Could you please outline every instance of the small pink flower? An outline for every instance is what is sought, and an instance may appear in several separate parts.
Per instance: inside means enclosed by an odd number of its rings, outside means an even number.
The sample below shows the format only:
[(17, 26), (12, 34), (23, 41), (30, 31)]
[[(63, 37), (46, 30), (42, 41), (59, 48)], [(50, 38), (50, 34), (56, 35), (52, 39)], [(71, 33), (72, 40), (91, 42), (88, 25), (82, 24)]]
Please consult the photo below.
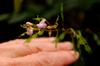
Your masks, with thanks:
[(27, 35), (32, 36), (33, 32), (33, 28), (27, 28), (27, 33), (26, 31)]
[(37, 27), (42, 29), (47, 27), (47, 26), (46, 22), (45, 24), (46, 20), (44, 17), (40, 22), (40, 23), (36, 25)]
[(37, 27), (42, 29), (47, 27), (47, 24), (45, 23), (40, 23), (36, 25), (38, 26)]

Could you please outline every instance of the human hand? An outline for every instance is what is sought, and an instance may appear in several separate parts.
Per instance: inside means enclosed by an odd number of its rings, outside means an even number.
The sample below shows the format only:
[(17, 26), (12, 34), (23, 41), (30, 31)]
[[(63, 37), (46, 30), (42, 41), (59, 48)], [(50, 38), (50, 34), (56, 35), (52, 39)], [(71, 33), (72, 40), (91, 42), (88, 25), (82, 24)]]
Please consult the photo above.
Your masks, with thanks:
[(69, 42), (66, 42), (58, 43), (58, 47), (56, 48), (54, 43), (53, 43), (51, 39), (54, 39), (52, 38), (35, 38), (29, 43), (25, 43), (25, 40), (21, 39), (12, 40), (7, 42), (1, 43), (0, 46), (0, 66), (62, 66), (71, 64), (76, 61), (79, 57), (79, 53), (74, 51), (73, 49), (73, 45)]

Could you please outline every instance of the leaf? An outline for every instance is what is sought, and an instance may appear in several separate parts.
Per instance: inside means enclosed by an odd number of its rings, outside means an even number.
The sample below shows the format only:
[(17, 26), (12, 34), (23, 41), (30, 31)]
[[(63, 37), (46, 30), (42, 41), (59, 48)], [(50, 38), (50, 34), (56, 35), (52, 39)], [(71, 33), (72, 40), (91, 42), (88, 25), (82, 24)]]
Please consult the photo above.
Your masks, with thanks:
[(57, 39), (62, 40), (65, 38), (66, 32), (62, 32), (64, 33), (60, 34), (59, 38)]
[(83, 45), (85, 50), (89, 53), (92, 53), (92, 50), (85, 38), (83, 37), (80, 30), (78, 30), (77, 33), (77, 39), (78, 45), (77, 45), (79, 49), (80, 44), (81, 45)]
[(21, 37), (25, 35), (27, 33), (25, 32), (23, 33), (18, 37)]
[(1, 15), (0, 16), (0, 21), (2, 21), (8, 18), (9, 16), (9, 14), (3, 14)]
[(33, 18), (33, 20), (39, 21), (43, 18)]
[(30, 42), (33, 38), (37, 38), (39, 36), (43, 35), (44, 31), (40, 31), (34, 34), (30, 37), (27, 39), (26, 38), (26, 42)]
[(28, 17), (29, 17), (29, 14), (26, 12), (22, 12), (24, 13), (18, 14), (13, 13), (10, 20), (9, 19), (8, 23), (11, 24), (17, 23), (23, 20)]
[(15, 0), (13, 1), (14, 5), (14, 12), (17, 13), (20, 11), (23, 0)]
[(99, 46), (100, 46), (100, 41), (99, 37), (95, 34), (93, 34), (93, 37), (95, 41), (96, 41)]
[(33, 33), (32, 38), (37, 38), (38, 37), (38, 33), (34, 34)]
[(86, 51), (90, 54), (92, 53), (92, 51), (91, 47), (87, 44), (84, 45)]
[(28, 43), (31, 42), (32, 38), (32, 37), (29, 38), (24, 41)]
[(54, 0), (46, 0), (46, 2), (48, 5), (52, 5), (53, 1)]
[(37, 38), (38, 37), (38, 33), (34, 34), (30, 37), (28, 39), (27, 38), (25, 42), (32, 42), (30, 41), (34, 38)]
[(39, 36), (43, 35), (44, 31), (42, 30), (43, 31), (39, 31), (38, 34)]

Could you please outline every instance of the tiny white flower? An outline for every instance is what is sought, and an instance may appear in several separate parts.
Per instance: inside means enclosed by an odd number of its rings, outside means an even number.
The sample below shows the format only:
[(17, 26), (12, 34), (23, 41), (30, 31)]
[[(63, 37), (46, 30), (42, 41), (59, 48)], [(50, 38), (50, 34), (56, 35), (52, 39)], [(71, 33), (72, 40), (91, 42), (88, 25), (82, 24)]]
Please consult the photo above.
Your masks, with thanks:
[(33, 24), (30, 22), (26, 22), (26, 25), (32, 26)]

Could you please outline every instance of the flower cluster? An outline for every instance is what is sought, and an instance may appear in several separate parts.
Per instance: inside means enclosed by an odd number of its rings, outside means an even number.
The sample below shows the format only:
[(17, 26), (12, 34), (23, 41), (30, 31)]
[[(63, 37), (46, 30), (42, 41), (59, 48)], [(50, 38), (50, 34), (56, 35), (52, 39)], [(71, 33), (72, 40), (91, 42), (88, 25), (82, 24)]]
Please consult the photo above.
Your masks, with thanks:
[(35, 24), (31, 23), (32, 22), (27, 22), (24, 24), (20, 26), (26, 29), (26, 34), (30, 36), (32, 36), (34, 32), (35, 31), (39, 31), (45, 29), (45, 30), (49, 30), (50, 32), (51, 29), (55, 29), (57, 26), (57, 24), (53, 25), (48, 25), (46, 22), (48, 21), (44, 18), (41, 18), (41, 21), (39, 23)]

